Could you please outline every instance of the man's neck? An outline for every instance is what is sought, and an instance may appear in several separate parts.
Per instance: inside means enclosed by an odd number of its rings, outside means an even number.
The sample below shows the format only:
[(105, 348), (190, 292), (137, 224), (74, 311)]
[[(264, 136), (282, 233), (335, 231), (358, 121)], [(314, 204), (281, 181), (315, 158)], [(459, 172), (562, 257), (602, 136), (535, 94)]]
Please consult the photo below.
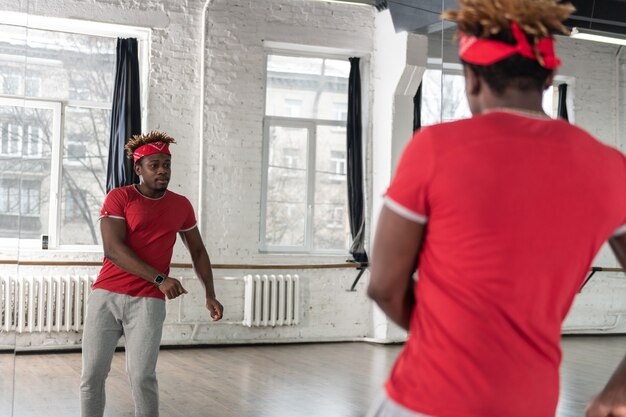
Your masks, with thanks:
[(487, 94), (483, 97), (481, 109), (481, 113), (502, 109), (506, 109), (514, 111), (517, 110), (521, 112), (534, 113), (544, 113), (542, 106), (542, 96), (541, 92), (525, 92), (513, 89), (507, 89), (502, 95)]
[(158, 199), (164, 195), (166, 190), (161, 191), (159, 190), (154, 190), (147, 187), (145, 183), (141, 183), (135, 186), (136, 188), (143, 196), (154, 199)]

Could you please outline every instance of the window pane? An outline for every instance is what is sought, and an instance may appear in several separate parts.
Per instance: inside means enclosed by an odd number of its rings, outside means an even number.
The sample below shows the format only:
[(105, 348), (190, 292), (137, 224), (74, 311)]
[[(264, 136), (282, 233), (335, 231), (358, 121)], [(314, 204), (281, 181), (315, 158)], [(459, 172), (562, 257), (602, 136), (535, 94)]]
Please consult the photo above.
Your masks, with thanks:
[(0, 160), (1, 164), (0, 179), (0, 237), (8, 237), (37, 238), (48, 231), (48, 222), (53, 111), (46, 109), (37, 109), (0, 105)]
[(2, 94), (35, 97), (46, 97), (65, 100), (81, 100), (105, 103), (110, 103), (112, 99), (112, 87), (115, 73), (116, 39), (96, 36), (33, 29), (29, 29), (27, 38), (22, 28), (0, 25), (0, 54), (4, 57), (0, 62), (0, 77), (3, 82), (0, 86)]
[(345, 120), (347, 113), (348, 80), (350, 68), (349, 62), (340, 60), (302, 57), (293, 57), (277, 55), (269, 55), (267, 66), (266, 114), (274, 116), (309, 118), (332, 120)]
[(270, 166), (281, 167), (306, 170), (307, 163), (308, 129), (299, 127), (270, 126), (269, 133), (269, 162)]
[(266, 244), (270, 246), (301, 246), (305, 245), (306, 228), (307, 162), (308, 128), (296, 127), (269, 126), (269, 160), (266, 211)]
[(465, 80), (463, 75), (457, 74), (444, 74), (443, 78), (442, 105), (442, 117), (443, 121), (453, 121), (471, 117), (471, 112), (467, 101), (465, 89)]
[(268, 177), (266, 228), (266, 243), (271, 246), (303, 246), (305, 242), (306, 224), (306, 172), (304, 171), (281, 168), (269, 168)]
[(441, 96), (442, 72), (438, 70), (425, 70), (422, 80), (422, 96), (421, 119), (421, 125), (426, 126), (442, 122), (441, 121)]
[(471, 112), (466, 97), (464, 76), (460, 74), (444, 74), (439, 70), (426, 70), (423, 77), (422, 100), (422, 111), (421, 118), (422, 126), (427, 126), (441, 122), (452, 121), (471, 117)]
[(98, 215), (105, 196), (106, 184), (106, 173), (108, 158), (108, 142), (111, 111), (95, 109), (68, 107), (66, 111), (65, 127), (66, 131), (63, 155), (63, 174), (61, 188), (61, 229), (60, 244), (99, 244), (101, 239), (97, 224)]
[(316, 157), (315, 196), (314, 223), (314, 245), (315, 249), (336, 250), (346, 250), (350, 239), (347, 212), (346, 139), (346, 127), (317, 126)]

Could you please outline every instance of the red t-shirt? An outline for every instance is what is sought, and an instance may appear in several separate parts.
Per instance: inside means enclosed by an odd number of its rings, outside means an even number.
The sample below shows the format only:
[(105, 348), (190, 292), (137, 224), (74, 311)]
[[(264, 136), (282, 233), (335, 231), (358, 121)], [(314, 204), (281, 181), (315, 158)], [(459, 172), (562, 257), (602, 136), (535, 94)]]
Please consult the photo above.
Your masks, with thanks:
[(393, 369), (386, 385), (389, 398), (409, 409), (434, 417), (554, 417), (559, 393), (560, 337), (561, 325), (600, 246), (613, 235), (626, 232), (626, 158), (618, 151), (602, 144), (584, 131), (561, 120), (546, 120), (499, 111), (464, 120), (425, 128), (416, 134), (405, 150), (386, 196), (387, 207), (408, 219), (428, 224), (419, 258), (419, 277), (415, 289), (417, 303), (411, 318), (409, 338)]
[[(188, 199), (168, 190), (161, 198), (154, 199), (143, 196), (133, 185), (112, 189), (107, 195), (100, 213), (100, 218), (107, 217), (126, 220), (126, 245), (138, 255), (142, 260), (162, 273), (169, 274), (169, 268), (177, 233), (187, 231), (196, 227), (196, 220), (192, 206)], [(93, 287), (134, 296), (145, 296), (165, 299), (164, 295), (154, 284), (120, 269), (105, 257), (100, 273)]]

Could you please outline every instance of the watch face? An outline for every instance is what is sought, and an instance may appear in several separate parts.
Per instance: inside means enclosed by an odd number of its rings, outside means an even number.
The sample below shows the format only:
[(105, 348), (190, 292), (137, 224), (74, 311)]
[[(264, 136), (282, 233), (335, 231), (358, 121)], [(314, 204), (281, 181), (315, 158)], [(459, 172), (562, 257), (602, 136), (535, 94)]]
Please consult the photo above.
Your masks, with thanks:
[(159, 285), (164, 281), (165, 277), (163, 275), (159, 274), (155, 279), (155, 283), (158, 285)]

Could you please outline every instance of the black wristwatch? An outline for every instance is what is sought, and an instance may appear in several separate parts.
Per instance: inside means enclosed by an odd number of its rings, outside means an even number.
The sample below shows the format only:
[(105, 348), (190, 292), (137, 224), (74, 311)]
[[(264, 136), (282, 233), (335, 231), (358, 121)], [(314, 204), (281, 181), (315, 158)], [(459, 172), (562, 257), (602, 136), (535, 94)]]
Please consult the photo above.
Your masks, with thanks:
[(154, 282), (156, 286), (157, 286), (161, 285), (164, 281), (166, 277), (164, 274), (160, 273), (154, 278)]

